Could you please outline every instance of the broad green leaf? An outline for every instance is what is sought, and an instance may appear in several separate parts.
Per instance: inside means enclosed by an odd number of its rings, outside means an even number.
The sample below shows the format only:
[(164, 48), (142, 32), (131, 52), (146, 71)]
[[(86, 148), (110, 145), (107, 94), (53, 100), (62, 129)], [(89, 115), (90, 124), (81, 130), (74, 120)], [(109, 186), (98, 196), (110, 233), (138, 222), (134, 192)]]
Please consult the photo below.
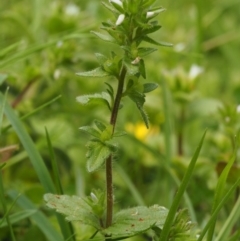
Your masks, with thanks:
[[(9, 215), (9, 219), (11, 224), (14, 224), (22, 220), (30, 217), (38, 211), (37, 209), (33, 210), (28, 210), (20, 211), (11, 215)], [(8, 224), (6, 220), (5, 220), (0, 224), (0, 228), (2, 228), (8, 226)]]
[(90, 126), (83, 126), (79, 128), (80, 130), (85, 132), (97, 138), (100, 138), (101, 137), (101, 133), (97, 130), (94, 128)]
[(89, 95), (85, 95), (77, 97), (76, 100), (80, 103), (84, 105), (93, 104), (97, 104), (102, 103), (108, 107), (111, 111), (111, 97), (108, 92), (103, 92), (101, 93), (97, 93)]
[(91, 140), (93, 141), (89, 141), (87, 145), (88, 150), (86, 155), (87, 159), (87, 168), (89, 172), (92, 172), (98, 169), (104, 164), (106, 159), (109, 157), (112, 152), (108, 146), (103, 143), (99, 141), (95, 141)]
[(105, 41), (109, 42), (116, 43), (116, 40), (109, 35), (106, 35), (95, 31), (91, 31), (91, 33), (92, 33), (98, 37), (99, 38)]
[(158, 84), (154, 83), (147, 83), (143, 84), (143, 86), (144, 88), (143, 93), (147, 93), (152, 91), (156, 89), (158, 86)]
[(105, 233), (103, 234), (111, 235), (112, 238), (117, 238), (133, 236), (144, 232), (152, 228), (157, 227), (162, 229), (168, 213), (168, 211), (166, 208), (156, 205), (150, 207), (142, 206), (138, 206), (130, 209), (122, 210), (115, 215), (113, 219), (113, 224), (109, 227), (101, 232)]
[(103, 77), (111, 75), (100, 67), (97, 68), (90, 71), (85, 72), (81, 72), (75, 74), (82, 77)]
[(49, 193), (44, 195), (44, 199), (46, 202), (47, 207), (51, 208), (64, 215), (65, 216), (67, 221), (78, 221), (84, 224), (92, 226), (96, 228), (96, 229), (100, 229), (100, 223), (98, 218), (92, 211), (92, 209), (85, 199), (77, 196), (57, 195), (51, 194)]
[(152, 44), (159, 45), (159, 46), (172, 47), (173, 45), (173, 44), (165, 42), (162, 42), (161, 40), (161, 42), (153, 40), (153, 39), (147, 36), (143, 36), (145, 37), (141, 38), (142, 41), (144, 41), (148, 42)]
[(158, 49), (152, 48), (147, 48), (141, 47), (139, 48), (138, 49), (138, 53), (139, 57), (143, 57), (150, 54)]

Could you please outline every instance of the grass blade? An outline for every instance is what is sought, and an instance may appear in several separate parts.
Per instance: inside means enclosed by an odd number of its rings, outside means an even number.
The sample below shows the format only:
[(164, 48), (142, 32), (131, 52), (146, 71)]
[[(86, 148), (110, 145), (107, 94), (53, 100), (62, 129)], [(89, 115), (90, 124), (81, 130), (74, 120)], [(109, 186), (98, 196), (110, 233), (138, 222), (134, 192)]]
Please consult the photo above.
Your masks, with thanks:
[[(44, 233), (48, 240), (53, 241), (64, 241), (62, 237), (58, 231), (57, 233), (57, 231), (49, 221), (43, 214), (42, 212), (38, 211), (32, 215), (31, 218), (36, 224), (43, 233)], [(37, 208), (28, 198), (23, 195), (22, 195), (18, 198), (17, 203), (18, 205), (25, 210), (37, 210)], [(9, 192), (8, 190), (8, 195), (13, 199), (17, 199), (15, 198), (19, 195), (18, 194), (15, 190), (10, 190)]]
[[(52, 180), (43, 160), (36, 148), (32, 140), (26, 131), (23, 125), (12, 109), (8, 103), (6, 103), (5, 106), (5, 113), (9, 121), (13, 127), (19, 138), (24, 148), (27, 152), (31, 162), (41, 183), (43, 187), (47, 193), (56, 193), (56, 190)], [(56, 214), (62, 232), (65, 238), (69, 238), (68, 237), (73, 235), (69, 223), (67, 223), (62, 215)], [(1, 103), (4, 99), (3, 95), (0, 92), (0, 101)]]
[[(32, 216), (33, 214), (37, 212), (37, 210), (26, 210), (24, 211), (20, 211), (9, 216), (9, 219), (11, 223), (12, 224), (16, 223), (26, 218), (28, 218)], [(7, 221), (3, 221), (0, 225), (0, 229), (1, 228), (8, 226), (8, 225)]]
[[(11, 237), (12, 241), (16, 241), (13, 230), (11, 222), (9, 218), (7, 209), (7, 205), (5, 197), (3, 182), (2, 177), (2, 168), (4, 165), (4, 163), (1, 167), (0, 165), (0, 200), (2, 204), (3, 210), (5, 214), (3, 218), (2, 221), (4, 221), (4, 218), (5, 216), (6, 222), (10, 230)], [(1, 221), (0, 223), (1, 225)]]
[[(56, 97), (40, 106), (35, 109), (31, 112), (19, 118), (21, 121), (24, 120), (33, 115), (39, 111), (43, 109), (54, 102), (60, 98), (61, 98), (61, 95), (60, 95)], [(4, 128), (3, 129), (3, 133), (6, 132), (10, 127), (11, 129), (11, 125), (9, 125)]]
[(131, 192), (133, 196), (138, 204), (139, 205), (145, 205), (144, 201), (142, 197), (133, 183), (122, 167), (116, 163), (114, 164), (116, 168), (119, 175), (126, 184)]
[(231, 232), (234, 225), (237, 220), (239, 220), (240, 214), (240, 196), (239, 196), (237, 201), (234, 206), (234, 207), (231, 212), (228, 218), (224, 224), (215, 240), (216, 241), (222, 241), (227, 240), (227, 238)]
[(59, 170), (55, 156), (51, 141), (46, 127), (45, 126), (45, 131), (48, 145), (51, 161), (52, 166), (53, 170), (54, 177), (55, 181), (56, 188), (57, 190), (57, 194), (61, 194), (62, 195), (64, 194), (60, 179), (60, 175)]
[(1, 137), (2, 123), (4, 111), (4, 107), (6, 102), (6, 99), (9, 87), (8, 89), (7, 87), (7, 89), (4, 96), (3, 100), (0, 105), (0, 135)]
[[(42, 158), (36, 148), (32, 140), (26, 131), (23, 125), (12, 109), (8, 103), (6, 103), (5, 106), (5, 114), (18, 136), (25, 149), (27, 152), (37, 174), (40, 181), (44, 188), (46, 192), (55, 192), (55, 188), (52, 181), (48, 171), (46, 167)], [(4, 97), (0, 92), (0, 102), (4, 102)]]
[(206, 133), (206, 131), (205, 131), (203, 136), (198, 147), (195, 152), (193, 157), (186, 172), (175, 196), (172, 204), (170, 208), (169, 213), (166, 220), (163, 228), (161, 233), (159, 241), (166, 241), (168, 240), (168, 236), (178, 208), (181, 201), (181, 199), (186, 189), (191, 177), (194, 170), (195, 165), (199, 155)]
[[(157, 150), (156, 150), (149, 145), (148, 145), (143, 142), (142, 142), (132, 135), (126, 135), (125, 139), (126, 138), (128, 138), (140, 147), (144, 149), (149, 152), (152, 156), (158, 160), (161, 159), (161, 160), (165, 160), (165, 156)], [(179, 187), (181, 182), (180, 181), (178, 177), (175, 173), (169, 166), (169, 165), (164, 162), (164, 161), (160, 161), (163, 166), (175, 183), (177, 187)], [(195, 221), (196, 221), (196, 217), (192, 203), (190, 198), (187, 192), (184, 192), (184, 199), (190, 214), (192, 220)]]
[[(234, 154), (222, 172), (219, 178), (215, 192), (213, 204), (211, 215), (215, 210), (218, 204), (221, 200), (224, 194), (228, 175), (231, 168), (236, 158), (236, 151), (235, 149)], [(208, 231), (207, 241), (212, 241), (214, 234), (217, 216), (215, 220), (216, 221), (214, 221)]]
[(198, 241), (202, 241), (204, 236), (211, 226), (212, 225), (215, 223), (215, 220), (219, 212), (223, 206), (233, 193), (235, 190), (240, 184), (240, 177), (229, 190), (222, 198), (215, 209), (215, 210), (211, 216), (211, 217), (206, 225), (202, 231), (200, 237), (199, 235)]

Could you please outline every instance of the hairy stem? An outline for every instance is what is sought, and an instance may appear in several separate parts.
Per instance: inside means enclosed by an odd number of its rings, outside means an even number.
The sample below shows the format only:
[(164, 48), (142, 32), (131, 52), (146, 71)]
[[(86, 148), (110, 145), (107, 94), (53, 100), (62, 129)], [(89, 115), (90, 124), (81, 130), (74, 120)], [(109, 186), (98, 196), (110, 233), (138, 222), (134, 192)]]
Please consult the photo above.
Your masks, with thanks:
[[(113, 210), (113, 202), (114, 204), (113, 195), (113, 190), (112, 171), (112, 155), (111, 155), (107, 158), (106, 163), (106, 181), (107, 201), (107, 206), (106, 223), (106, 227), (107, 227), (111, 226), (112, 222)], [(126, 69), (123, 65), (118, 79), (118, 87), (111, 115), (110, 122), (110, 123), (113, 127), (112, 132), (112, 136), (114, 133), (117, 118), (120, 104), (122, 96), (124, 86), (124, 82), (126, 74)]]

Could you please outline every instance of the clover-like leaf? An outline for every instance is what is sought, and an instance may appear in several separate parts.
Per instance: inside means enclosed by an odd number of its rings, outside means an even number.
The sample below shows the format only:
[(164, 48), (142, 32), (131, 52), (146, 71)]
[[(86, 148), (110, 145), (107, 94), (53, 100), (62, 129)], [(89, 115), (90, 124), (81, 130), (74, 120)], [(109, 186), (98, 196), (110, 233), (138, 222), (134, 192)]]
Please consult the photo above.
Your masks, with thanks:
[(92, 78), (102, 77), (109, 76), (110, 74), (102, 69), (101, 67), (98, 67), (90, 71), (76, 73), (76, 75), (83, 77), (94, 77)]
[(166, 219), (168, 212), (166, 208), (156, 205), (150, 207), (140, 206), (124, 210), (122, 210), (115, 215), (113, 220), (113, 224), (108, 228), (103, 230), (102, 232), (107, 235), (111, 236), (113, 238), (121, 238), (133, 236), (144, 232), (152, 228), (157, 227), (162, 229)]
[(69, 221), (78, 221), (84, 224), (92, 226), (96, 228), (97, 229), (101, 229), (99, 219), (93, 212), (91, 206), (87, 203), (85, 199), (77, 196), (57, 195), (51, 194), (49, 193), (44, 195), (44, 199), (46, 202), (47, 207), (54, 209), (58, 212), (66, 216), (66, 220)]

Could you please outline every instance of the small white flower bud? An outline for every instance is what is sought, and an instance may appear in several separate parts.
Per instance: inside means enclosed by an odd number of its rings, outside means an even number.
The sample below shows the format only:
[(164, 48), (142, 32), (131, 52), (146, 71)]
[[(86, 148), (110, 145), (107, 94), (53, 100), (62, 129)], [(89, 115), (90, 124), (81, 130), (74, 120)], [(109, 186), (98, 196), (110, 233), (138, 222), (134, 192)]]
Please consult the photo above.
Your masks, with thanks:
[(237, 108), (237, 113), (240, 113), (240, 105), (238, 105)]
[(119, 25), (121, 25), (125, 18), (125, 15), (124, 14), (120, 14), (116, 22), (117, 27)]
[(113, 2), (123, 8), (123, 3), (119, 0), (109, 0), (110, 3)]
[(146, 15), (147, 20), (149, 18), (150, 18), (154, 17), (160, 13), (161, 12), (165, 11), (167, 9), (161, 8), (160, 9), (153, 11), (148, 11)]
[(97, 202), (98, 200), (98, 199), (94, 193), (92, 192), (91, 191), (90, 195), (93, 201)]
[(195, 64), (193, 64), (190, 69), (189, 73), (189, 77), (192, 81), (193, 80), (199, 76), (204, 70), (203, 68)]
[(150, 11), (148, 13), (147, 11), (146, 18), (150, 18), (154, 16), (156, 14), (154, 12)]

